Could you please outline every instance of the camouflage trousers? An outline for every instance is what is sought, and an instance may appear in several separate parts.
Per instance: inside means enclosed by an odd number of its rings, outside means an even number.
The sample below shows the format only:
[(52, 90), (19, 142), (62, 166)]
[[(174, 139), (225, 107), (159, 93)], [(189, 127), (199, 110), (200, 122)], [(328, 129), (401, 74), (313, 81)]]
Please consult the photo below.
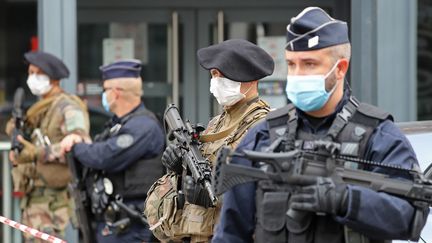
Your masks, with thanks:
[[(59, 238), (64, 238), (65, 233), (65, 229), (69, 222), (71, 211), (67, 190), (60, 190), (42, 189), (41, 192), (31, 194), (22, 202), (22, 223), (38, 230)], [(27, 243), (46, 242), (29, 235), (31, 234), (24, 233), (25, 242)]]

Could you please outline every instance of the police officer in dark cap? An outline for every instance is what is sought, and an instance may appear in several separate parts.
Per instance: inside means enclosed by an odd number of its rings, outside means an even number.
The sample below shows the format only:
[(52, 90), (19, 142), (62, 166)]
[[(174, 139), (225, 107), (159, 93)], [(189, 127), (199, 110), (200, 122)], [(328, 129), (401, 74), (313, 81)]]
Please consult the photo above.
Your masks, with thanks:
[[(327, 147), (312, 146), (318, 141), (336, 146), (349, 145), (350, 149), (344, 150), (345, 156), (411, 169), (419, 168), (416, 156), (408, 140), (395, 125), (390, 114), (376, 107), (358, 102), (352, 95), (345, 78), (349, 66), (351, 45), (349, 41), (347, 23), (334, 19), (319, 7), (308, 7), (291, 20), (287, 28), (287, 42), (285, 54), (288, 65), (288, 71), (286, 91), (290, 104), (283, 108), (270, 112), (265, 120), (250, 130), (237, 148), (239, 154), (244, 150), (286, 152), (295, 149), (310, 149), (336, 156), (340, 150), (331, 150)], [(235, 186), (223, 195), (221, 219), (212, 242), (320, 242), (331, 243), (354, 242), (388, 242), (393, 239), (418, 239), (428, 213), (428, 208), (389, 194), (375, 191), (366, 187), (335, 181), (329, 177), (318, 177), (315, 183), (304, 185), (281, 184), (271, 180), (262, 180), (257, 183), (248, 183)], [(410, 176), (405, 173), (378, 167), (369, 166), (364, 169), (410, 180)], [(234, 157), (230, 163), (259, 167), (258, 163), (254, 163), (244, 158)]]
[[(27, 110), (24, 123), (24, 137), (18, 135), (17, 140), (23, 145), (23, 149), (17, 154), (11, 150), (10, 159), (16, 166), (12, 169), (12, 173), (15, 190), (26, 194), (21, 201), (22, 213), (22, 222), (31, 227), (64, 238), (64, 231), (70, 220), (72, 210), (67, 189), (70, 178), (70, 173), (64, 156), (60, 151), (60, 142), (66, 135), (75, 134), (87, 139), (89, 131), (89, 119), (86, 104), (76, 96), (63, 91), (60, 85), (61, 79), (69, 77), (69, 70), (61, 60), (51, 54), (39, 51), (25, 53), (24, 57), (28, 64), (28, 75), (27, 84), (31, 92), (41, 98)], [(38, 242), (38, 239), (34, 239), (30, 234), (24, 234), (25, 242)], [(11, 131), (14, 127), (8, 125), (7, 130)], [(12, 122), (7, 124), (16, 124)]]
[(71, 135), (62, 140), (62, 151), (72, 151), (75, 158), (85, 167), (90, 168), (90, 173), (87, 177), (87, 187), (91, 202), (92, 219), (97, 225), (95, 229), (95, 235), (97, 242), (155, 242), (151, 232), (142, 217), (142, 210), (147, 191), (153, 182), (163, 174), (163, 168), (160, 161), (160, 157), (164, 147), (164, 136), (162, 128), (154, 114), (146, 108), (141, 99), (142, 92), (141, 65), (140, 60), (120, 60), (100, 68), (102, 75), (103, 85), (102, 104), (105, 109), (115, 114), (107, 123), (104, 131), (95, 137), (94, 142), (89, 142), (77, 135)]
[[(245, 40), (233, 39), (198, 50), (197, 54), (200, 65), (209, 71), (211, 76), (210, 83), (210, 91), (223, 108), (223, 112), (212, 119), (201, 137), (203, 144), (201, 151), (204, 157), (209, 159), (211, 163), (215, 162), (218, 151), (223, 146), (236, 147), (248, 129), (252, 127), (268, 113), (270, 109), (267, 103), (258, 97), (258, 80), (273, 73), (274, 65), (273, 59), (263, 49)], [(160, 237), (161, 240), (175, 240), (187, 238), (191, 242), (208, 242), (211, 238), (221, 205), (209, 207), (210, 203), (204, 189), (196, 185), (183, 188), (187, 201), (182, 210), (166, 212), (148, 209), (151, 205), (147, 205), (146, 212), (150, 212), (149, 218), (157, 218), (152, 222), (148, 221), (154, 227), (154, 231), (161, 232), (161, 227), (170, 232), (169, 236)], [(178, 180), (180, 181), (182, 166), (181, 158), (177, 148), (172, 144), (167, 147), (161, 160), (168, 170), (178, 174)], [(174, 222), (174, 224), (158, 223), (159, 219), (152, 214), (164, 215), (166, 219), (162, 222)], [(181, 223), (177, 220), (181, 216)]]

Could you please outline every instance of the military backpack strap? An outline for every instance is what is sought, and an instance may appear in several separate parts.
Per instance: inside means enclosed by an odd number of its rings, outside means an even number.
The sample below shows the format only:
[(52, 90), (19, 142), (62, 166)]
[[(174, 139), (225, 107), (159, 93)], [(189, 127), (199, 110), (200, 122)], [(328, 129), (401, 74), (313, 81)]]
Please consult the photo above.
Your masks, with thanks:
[(233, 125), (226, 129), (222, 131), (216, 133), (201, 135), (199, 139), (201, 142), (205, 143), (209, 142), (213, 142), (227, 137), (231, 132), (235, 130), (240, 121), (239, 119), (239, 122), (234, 123)]
[(249, 128), (253, 127), (256, 123), (262, 120), (269, 113), (270, 109), (268, 105), (262, 101), (261, 105), (255, 107), (247, 113), (247, 116), (243, 119), (241, 121), (234, 133), (230, 134), (226, 141), (227, 145), (231, 144), (239, 139), (247, 132)]
[(56, 100), (57, 96), (50, 96), (50, 97), (43, 99), (42, 99), (38, 101), (34, 104), (27, 110), (25, 118), (26, 118), (25, 122), (27, 127), (29, 127), (32, 129), (39, 127), (40, 127), (41, 120), (45, 117), (48, 111), (50, 110), (53, 103)]
[(229, 127), (222, 131), (215, 133), (208, 134), (202, 135), (200, 137), (200, 141), (204, 143), (209, 142), (213, 142), (222, 139), (227, 138), (234, 130), (238, 129), (241, 124), (246, 121), (247, 117), (248, 117), (253, 113), (257, 111), (262, 110), (263, 107), (260, 104), (260, 102), (253, 102), (255, 103), (251, 104), (252, 108), (247, 111), (241, 118), (237, 120)]

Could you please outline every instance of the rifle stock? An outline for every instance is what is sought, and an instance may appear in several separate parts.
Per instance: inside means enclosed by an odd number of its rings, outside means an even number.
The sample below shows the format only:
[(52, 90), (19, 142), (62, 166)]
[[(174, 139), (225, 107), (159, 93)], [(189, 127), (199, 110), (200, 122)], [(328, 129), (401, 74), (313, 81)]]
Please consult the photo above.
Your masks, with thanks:
[(78, 161), (75, 160), (72, 153), (66, 153), (66, 159), (68, 164), (72, 175), (72, 181), (70, 182), (68, 187), (71, 195), (74, 200), (75, 204), (75, 211), (78, 222), (78, 226), (82, 235), (83, 241), (85, 243), (91, 243), (95, 242), (94, 238), (93, 229), (91, 221), (89, 217), (90, 213), (90, 201), (86, 191), (86, 187), (83, 174), (82, 169)]
[(190, 174), (196, 184), (201, 184), (207, 192), (214, 207), (218, 201), (211, 183), (212, 173), (212, 169), (209, 161), (203, 157), (199, 149), (200, 142), (199, 139), (199, 134), (204, 128), (200, 126), (192, 126), (189, 121), (184, 122), (180, 115), (177, 107), (173, 103), (166, 108), (164, 118), (167, 129), (167, 134), (169, 134), (169, 139), (178, 145), (183, 151), (182, 162), (183, 160), (183, 168), (187, 169), (187, 174)]
[(123, 203), (123, 200), (121, 196), (120, 195), (116, 195), (114, 203), (116, 203), (118, 206), (120, 208), (126, 212), (127, 214), (127, 215), (136, 220), (146, 227), (148, 228), (149, 226), (147, 219), (137, 211), (136, 210), (131, 208), (127, 205)]

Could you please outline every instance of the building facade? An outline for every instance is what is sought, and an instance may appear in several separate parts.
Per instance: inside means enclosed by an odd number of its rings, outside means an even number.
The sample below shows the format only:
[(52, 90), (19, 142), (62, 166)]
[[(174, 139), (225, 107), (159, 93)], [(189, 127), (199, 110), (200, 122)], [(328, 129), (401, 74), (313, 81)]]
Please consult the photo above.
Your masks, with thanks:
[[(286, 76), (283, 48), (286, 26), (290, 19), (307, 6), (320, 6), (337, 18), (347, 21), (350, 27), (353, 52), (349, 80), (355, 93), (361, 100), (375, 104), (392, 112), (398, 121), (432, 118), (432, 107), (428, 101), (428, 94), (432, 92), (431, 70), (426, 67), (432, 51), (430, 36), (431, 2), (426, 0), (365, 0), (359, 1), (337, 0), (290, 1), (272, 0), (265, 1), (257, 0), (226, 0), (210, 1), (188, 0), (177, 1), (127, 0), (120, 1), (112, 0), (3, 0), (0, 20), (0, 51), (5, 54), (0, 56), (0, 102), (7, 102), (18, 85), (26, 85), (20, 55), (31, 48), (37, 48), (52, 52), (63, 58), (72, 71), (70, 80), (64, 84), (65, 88), (86, 98), (90, 104), (96, 106), (100, 104), (100, 79), (98, 67), (117, 58), (137, 58), (143, 62), (144, 100), (149, 107), (161, 114), (168, 103), (175, 103), (181, 106), (184, 116), (191, 120), (206, 123), (219, 109), (213, 98), (209, 95), (209, 74), (198, 65), (195, 54), (197, 49), (231, 38), (243, 38), (262, 46), (274, 57), (277, 64), (275, 74), (260, 83), (260, 94), (276, 108), (286, 103), (283, 92)], [(24, 18), (18, 18), (10, 10), (14, 7), (16, 12), (27, 11)], [(27, 27), (19, 29), (18, 24)]]
[[(284, 94), (286, 71), (284, 55), (285, 33), (289, 20), (307, 6), (320, 6), (335, 17), (349, 23), (352, 46), (352, 59), (348, 79), (356, 96), (363, 101), (377, 105), (393, 113), (397, 121), (420, 120), (432, 120), (432, 2), (428, 0), (273, 0), (110, 0), (0, 0), (0, 108), (11, 102), (15, 89), (20, 86), (26, 87), (27, 70), (22, 58), (25, 52), (38, 49), (50, 52), (62, 58), (71, 70), (71, 77), (63, 83), (65, 89), (81, 96), (93, 107), (100, 106), (100, 94), (102, 90), (99, 71), (100, 66), (118, 58), (135, 58), (143, 61), (144, 99), (147, 106), (161, 115), (168, 103), (179, 104), (184, 117), (194, 122), (206, 123), (220, 109), (209, 92), (210, 74), (197, 64), (196, 49), (231, 38), (246, 39), (264, 48), (274, 57), (276, 64), (275, 74), (261, 81), (259, 87), (261, 96), (275, 107), (283, 106), (287, 101)], [(2, 195), (9, 195), (10, 185), (8, 163), (3, 163)], [(12, 214), (10, 197), (2, 197), (2, 213), (7, 216)], [(2, 235), (4, 242), (10, 242), (12, 231), (4, 225)], [(9, 111), (0, 109), (2, 132), (6, 121), (10, 116)], [(36, 100), (27, 90), (27, 101)], [(7, 161), (6, 144), (3, 148), (3, 159)], [(20, 235), (14, 231), (16, 239)]]

